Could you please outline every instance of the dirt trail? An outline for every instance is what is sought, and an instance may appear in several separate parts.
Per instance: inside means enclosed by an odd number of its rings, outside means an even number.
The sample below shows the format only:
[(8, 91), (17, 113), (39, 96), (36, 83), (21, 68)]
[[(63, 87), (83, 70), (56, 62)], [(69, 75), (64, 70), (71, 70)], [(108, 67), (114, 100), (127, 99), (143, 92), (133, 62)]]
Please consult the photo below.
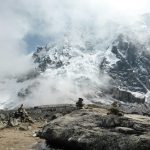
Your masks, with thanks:
[(44, 140), (42, 140), (37, 137), (33, 137), (34, 131), (38, 131), (41, 127), (41, 124), (40, 123), (36, 123), (32, 125), (31, 130), (23, 131), (17, 128), (18, 127), (12, 128), (7, 128), (0, 130), (0, 150), (33, 150), (34, 145), (36, 145), (36, 144), (41, 142)]

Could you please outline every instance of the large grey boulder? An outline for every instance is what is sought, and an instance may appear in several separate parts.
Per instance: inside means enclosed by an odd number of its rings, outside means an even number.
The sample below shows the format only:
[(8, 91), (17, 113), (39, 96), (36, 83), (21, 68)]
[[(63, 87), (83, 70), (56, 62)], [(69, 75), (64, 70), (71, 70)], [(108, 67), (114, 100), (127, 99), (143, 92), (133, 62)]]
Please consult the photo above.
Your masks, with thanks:
[(38, 133), (38, 137), (45, 139), (50, 145), (50, 146), (59, 148), (63, 149), (80, 150), (150, 150), (150, 118), (142, 116), (143, 119), (135, 119), (133, 114), (132, 118), (127, 115), (125, 117), (121, 117), (114, 115), (106, 115), (107, 111), (102, 111), (98, 109), (91, 109), (77, 110), (71, 113), (64, 116), (58, 118), (52, 121), (42, 128), (44, 129)]

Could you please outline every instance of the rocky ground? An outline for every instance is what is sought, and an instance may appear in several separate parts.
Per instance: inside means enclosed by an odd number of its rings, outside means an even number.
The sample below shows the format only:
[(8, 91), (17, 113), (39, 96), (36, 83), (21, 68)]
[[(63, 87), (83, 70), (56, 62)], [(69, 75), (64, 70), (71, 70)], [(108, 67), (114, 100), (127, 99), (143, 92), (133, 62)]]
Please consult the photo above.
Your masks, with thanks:
[(0, 112), (1, 121), (0, 140), (0, 149), (5, 150), (31, 150), (29, 149), (36, 150), (53, 149), (51, 148), (43, 148), (44, 144), (44, 140), (51, 147), (56, 149), (73, 150), (150, 150), (150, 117), (147, 115), (141, 115), (141, 111), (139, 114), (132, 112), (125, 112), (124, 116), (119, 116), (111, 114), (107, 115), (109, 111), (110, 106), (98, 105), (88, 105), (83, 109), (77, 110), (75, 106), (71, 105), (44, 106), (25, 109), (34, 121), (34, 123), (28, 122), (19, 122), (10, 127), (5, 126), (7, 121), (8, 114), (17, 111), (15, 110), (6, 111), (2, 110)]
[[(31, 108), (27, 108), (25, 109), (28, 114), (29, 117), (32, 118), (33, 122), (28, 121), (22, 122), (18, 119), (20, 118), (16, 118), (11, 114), (13, 114), (18, 111), (17, 109), (11, 110), (0, 110), (0, 150), (41, 150), (48, 149), (50, 148), (46, 147), (45, 140), (39, 139), (41, 138), (36, 137), (36, 132), (37, 132), (48, 122), (58, 117), (69, 113), (75, 109), (77, 109), (71, 105), (59, 105), (55, 106), (49, 105), (51, 106), (43, 106)], [(11, 120), (11, 126), (9, 125), (8, 124), (8, 120)], [(52, 150), (52, 149), (53, 148), (49, 149)]]
[[(42, 125), (38, 123), (33, 124), (35, 125), (30, 125), (30, 129), (26, 129), (26, 125), (22, 125), (22, 127), (17, 126), (15, 127), (8, 128), (2, 129), (0, 131), (0, 149), (3, 150), (30, 150), (35, 149), (36, 145), (44, 141), (38, 138), (33, 136), (35, 131), (38, 131)], [(39, 149), (40, 150), (40, 146)]]

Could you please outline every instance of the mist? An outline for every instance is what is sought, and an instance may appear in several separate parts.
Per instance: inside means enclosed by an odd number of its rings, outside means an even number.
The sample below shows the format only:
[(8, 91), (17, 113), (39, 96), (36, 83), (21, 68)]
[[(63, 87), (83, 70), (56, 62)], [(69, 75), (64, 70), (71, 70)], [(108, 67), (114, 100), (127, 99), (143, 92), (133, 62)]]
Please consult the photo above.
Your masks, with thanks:
[[(110, 78), (109, 76), (100, 74), (98, 66), (102, 56), (105, 52), (107, 48), (119, 34), (123, 33), (130, 37), (134, 37), (141, 43), (148, 45), (149, 44), (148, 37), (150, 33), (149, 31), (150, 23), (146, 20), (144, 18), (143, 14), (149, 14), (149, 0), (79, 0), (74, 1), (68, 0), (10, 0), (6, 0), (4, 1), (0, 0), (1, 3), (0, 8), (0, 82), (0, 100), (1, 104), (13, 102), (13, 103), (25, 103), (28, 105), (39, 105), (53, 103), (70, 103), (75, 99), (81, 96), (87, 98), (88, 93), (90, 98), (102, 88), (109, 88), (110, 86), (109, 82)], [(36, 67), (32, 59), (32, 54), (36, 49), (28, 49), (30, 44), (34, 43), (28, 38), (32, 35), (34, 37), (40, 37), (42, 43), (43, 43), (42, 39), (48, 41), (49, 44), (54, 43), (60, 44), (66, 36), (70, 40), (72, 47), (79, 46), (86, 49), (86, 43), (90, 41), (90, 42), (94, 48), (82, 52), (75, 49), (71, 53), (77, 53), (75, 59), (71, 60), (71, 64), (65, 68), (56, 70), (50, 73), (46, 73), (46, 77), (43, 75), (31, 81), (27, 81), (23, 83), (16, 83), (16, 77), (23, 75), (32, 70)], [(35, 82), (39, 84), (32, 89), (32, 93), (22, 101), (16, 96), (20, 89), (25, 88), (35, 83)], [(91, 80), (88, 82), (84, 80), (76, 83), (78, 75)], [(59, 77), (58, 73), (64, 71), (69, 72), (60, 76)], [(36, 46), (40, 46), (39, 42)], [(81, 86), (77, 84), (81, 82)], [(147, 49), (149, 51), (148, 46)]]

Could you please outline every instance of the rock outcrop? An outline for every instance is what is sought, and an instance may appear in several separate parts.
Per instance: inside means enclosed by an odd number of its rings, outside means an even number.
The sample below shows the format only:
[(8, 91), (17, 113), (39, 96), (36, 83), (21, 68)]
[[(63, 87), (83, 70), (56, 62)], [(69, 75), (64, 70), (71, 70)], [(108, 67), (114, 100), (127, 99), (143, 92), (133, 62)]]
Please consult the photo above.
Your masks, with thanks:
[(70, 150), (68, 149), (75, 150), (150, 150), (150, 118), (138, 115), (128, 115), (122, 116), (110, 115), (106, 115), (107, 111), (106, 109), (94, 108), (92, 109), (76, 110), (71, 113), (53, 120), (43, 127), (43, 130), (38, 133), (38, 137), (45, 139), (52, 147), (56, 147), (61, 149)]
[[(76, 107), (70, 104), (66, 105), (52, 105), (38, 106), (30, 108), (26, 108), (25, 111), (27, 113), (22, 112), (24, 113), (17, 112), (19, 111), (15, 109), (13, 110), (0, 110), (0, 128), (4, 128), (8, 126), (10, 127), (14, 127), (20, 125), (24, 122), (26, 122), (33, 123), (34, 121), (39, 122), (45, 122), (46, 119), (48, 121), (53, 120), (61, 116), (71, 112), (77, 109), (76, 108)], [(21, 118), (25, 120), (23, 120), (21, 122)]]
[(129, 38), (129, 37), (124, 35), (120, 35), (110, 46), (107, 50), (107, 51), (102, 62), (101, 63), (100, 68), (109, 74), (114, 80), (114, 85), (119, 86), (123, 88), (125, 88), (131, 91), (138, 92), (142, 92), (146, 93), (150, 87), (150, 82), (149, 78), (150, 70), (150, 63), (149, 58), (150, 60), (150, 54), (146, 49), (139, 41), (133, 40), (133, 37)]
[(145, 101), (145, 96), (143, 92), (143, 94), (141, 93), (133, 92), (126, 90), (121, 89), (116, 87), (115, 86), (112, 90), (112, 97), (116, 99), (124, 102), (133, 103), (144, 103)]
[(132, 103), (134, 104), (129, 103), (131, 104), (122, 104), (120, 107), (120, 109), (124, 112), (128, 113), (129, 114), (137, 114), (146, 116), (150, 116), (150, 104), (146, 103), (142, 104)]

